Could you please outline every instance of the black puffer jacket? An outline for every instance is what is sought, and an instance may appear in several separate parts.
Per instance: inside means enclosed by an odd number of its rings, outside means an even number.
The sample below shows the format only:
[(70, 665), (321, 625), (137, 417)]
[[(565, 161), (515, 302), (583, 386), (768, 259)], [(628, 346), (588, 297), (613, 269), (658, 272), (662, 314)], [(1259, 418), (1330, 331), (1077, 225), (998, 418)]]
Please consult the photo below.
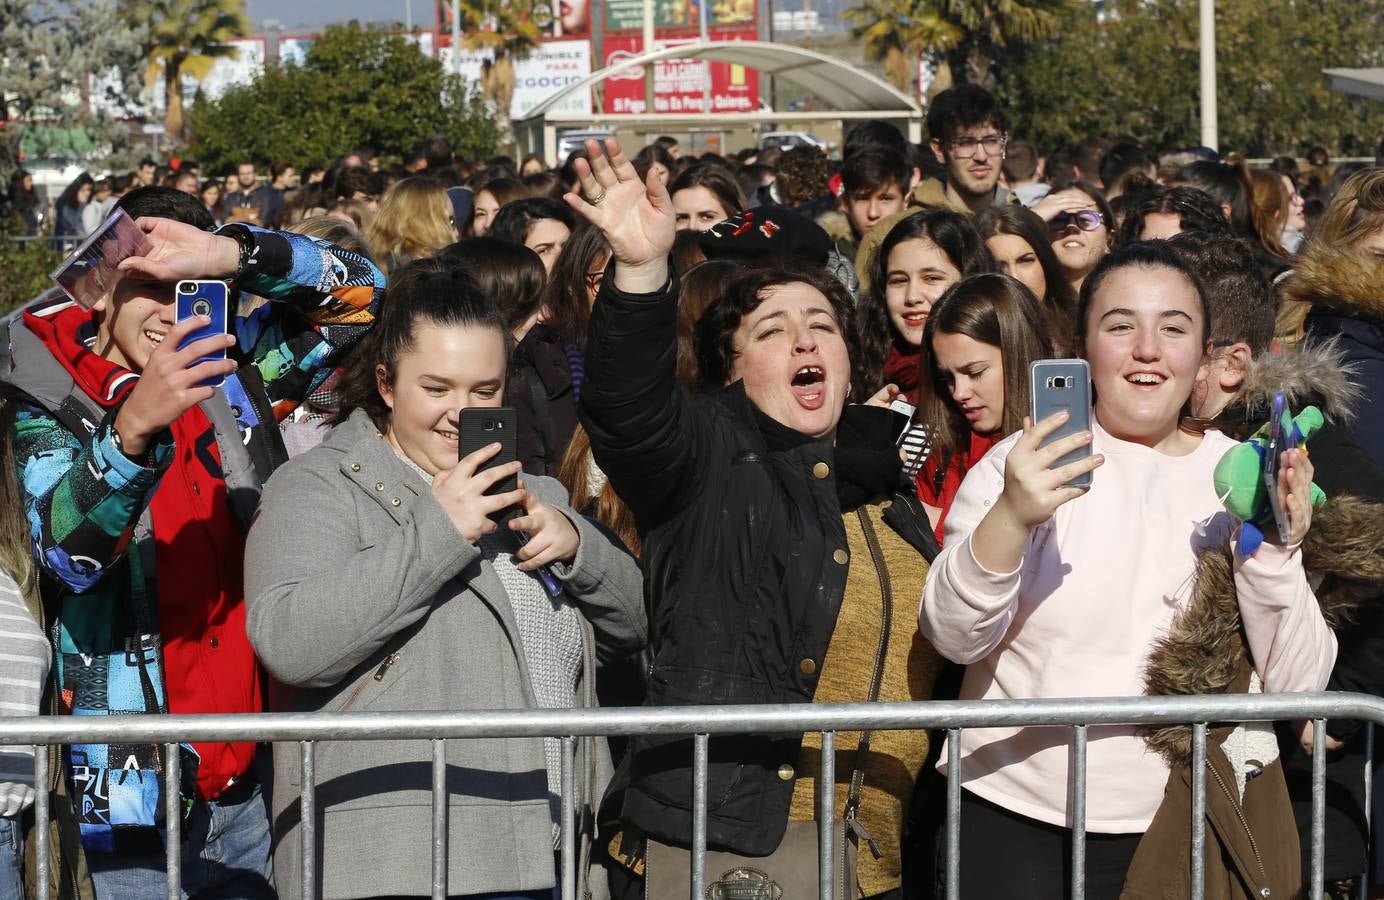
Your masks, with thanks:
[[(843, 596), (848, 561), (842, 502), (891, 495), (897, 482), (898, 458), (887, 438), (887, 411), (851, 406), (838, 431), (839, 449), (830, 439), (814, 440), (790, 431), (754, 409), (739, 383), (713, 394), (694, 395), (676, 384), (676, 286), (652, 296), (623, 295), (607, 276), (589, 327), (581, 413), (597, 462), (634, 513), (643, 540), (652, 658), (648, 673), (647, 705), (810, 703)], [(800, 738), (751, 735), (715, 738), (710, 742), (708, 845), (754, 856), (771, 853), (783, 839), (793, 788), (792, 766), (799, 760)], [(635, 736), (612, 789), (623, 793), (616, 812), (620, 821), (664, 842), (685, 846), (691, 842), (691, 739)], [(924, 553), (932, 538), (916, 503), (895, 502), (885, 520)], [(872, 474), (838, 480), (837, 468)]]

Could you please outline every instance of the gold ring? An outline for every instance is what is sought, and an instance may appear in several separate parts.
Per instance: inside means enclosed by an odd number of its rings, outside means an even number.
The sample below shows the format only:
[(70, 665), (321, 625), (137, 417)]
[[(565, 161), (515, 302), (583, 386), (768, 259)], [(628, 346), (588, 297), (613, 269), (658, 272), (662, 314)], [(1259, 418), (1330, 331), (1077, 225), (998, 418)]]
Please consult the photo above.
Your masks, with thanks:
[(590, 201), (592, 205), (599, 205), (602, 200), (606, 197), (608, 191), (602, 189), (599, 194), (592, 198)]

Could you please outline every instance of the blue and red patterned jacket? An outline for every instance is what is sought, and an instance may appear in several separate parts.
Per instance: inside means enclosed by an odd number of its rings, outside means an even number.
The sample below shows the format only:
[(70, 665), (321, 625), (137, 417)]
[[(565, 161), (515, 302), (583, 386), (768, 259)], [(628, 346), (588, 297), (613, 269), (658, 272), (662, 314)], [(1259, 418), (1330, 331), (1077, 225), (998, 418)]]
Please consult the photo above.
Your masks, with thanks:
[[(8, 331), (11, 368), (0, 376), (20, 396), (12, 441), (47, 608), (54, 611), (55, 678), (60, 711), (74, 715), (256, 712), (264, 709), (265, 684), (246, 635), (242, 578), (245, 529), (264, 480), (285, 457), (278, 423), (329, 373), (350, 340), (372, 322), (385, 279), (369, 260), (309, 237), (251, 229), (255, 237), (257, 271), (238, 286), (258, 298), (244, 298), (236, 320), (238, 368), (213, 399), (187, 410), (138, 463), (121, 452), (112, 436), (115, 416), (138, 376), (92, 352), (96, 323), (92, 313), (62, 299), (35, 304)], [(99, 851), (143, 850), (160, 822), (161, 749), (155, 745), (83, 745), (68, 747), (67, 763), (85, 847)], [(246, 775), (254, 758), (254, 743), (197, 743), (197, 797), (213, 799)]]

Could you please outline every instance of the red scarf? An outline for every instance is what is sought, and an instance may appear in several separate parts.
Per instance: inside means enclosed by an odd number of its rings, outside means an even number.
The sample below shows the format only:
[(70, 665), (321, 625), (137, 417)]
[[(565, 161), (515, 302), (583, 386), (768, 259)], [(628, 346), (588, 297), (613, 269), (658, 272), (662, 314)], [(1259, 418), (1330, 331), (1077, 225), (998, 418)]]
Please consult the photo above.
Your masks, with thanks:
[(919, 349), (913, 348), (908, 352), (901, 351), (896, 341), (891, 347), (883, 368), (884, 382), (898, 386), (912, 405), (917, 406), (919, 402), (922, 364), (922, 355)]
[[(72, 304), (43, 315), (36, 315), (32, 309), (24, 312), (24, 324), (39, 338), (87, 395), (105, 409), (115, 408), (139, 380), (136, 374), (100, 356), (89, 348), (88, 341), (97, 333), (93, 312)], [(34, 308), (42, 312), (48, 307), (40, 306)]]

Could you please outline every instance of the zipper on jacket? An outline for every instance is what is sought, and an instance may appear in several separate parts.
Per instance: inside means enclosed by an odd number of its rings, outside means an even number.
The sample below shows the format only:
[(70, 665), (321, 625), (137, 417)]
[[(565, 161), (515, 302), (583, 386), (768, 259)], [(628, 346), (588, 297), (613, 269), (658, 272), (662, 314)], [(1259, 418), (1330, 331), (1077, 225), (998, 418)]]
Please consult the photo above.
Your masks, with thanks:
[[(1206, 764), (1222, 791), (1230, 801), (1240, 823), (1245, 832), (1261, 876), (1261, 885), (1267, 886), (1268, 880), (1266, 869), (1252, 831), (1241, 806), (1217, 770), (1208, 759)], [(1262, 893), (1268, 887), (1264, 887), (1260, 892), (1262, 896), (1269, 896)]]
[[(375, 682), (382, 682), (387, 672), (400, 658), (400, 652), (396, 651), (388, 655), (370, 678)], [(370, 681), (362, 681), (351, 694), (347, 701), (338, 711), (343, 712), (348, 711), (356, 702)]]

